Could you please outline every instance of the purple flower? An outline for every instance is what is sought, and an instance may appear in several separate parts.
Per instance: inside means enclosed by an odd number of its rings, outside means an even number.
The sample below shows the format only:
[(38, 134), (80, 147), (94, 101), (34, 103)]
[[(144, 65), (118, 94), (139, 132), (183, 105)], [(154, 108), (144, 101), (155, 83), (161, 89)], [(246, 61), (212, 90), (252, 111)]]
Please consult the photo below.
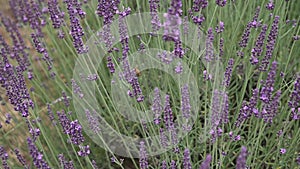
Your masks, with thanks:
[(77, 152), (80, 157), (84, 157), (89, 155), (90, 153), (90, 149), (89, 145), (83, 146), (79, 145), (80, 151)]
[(145, 144), (144, 141), (141, 141), (140, 144), (139, 160), (139, 164), (141, 169), (147, 169), (148, 167), (148, 157), (147, 152), (145, 148)]
[(273, 100), (268, 103), (269, 104), (264, 104), (263, 107), (262, 116), (265, 122), (272, 123), (273, 119), (276, 115), (277, 114), (280, 101), (281, 91), (277, 91), (275, 95), (272, 99)]
[(211, 28), (209, 28), (207, 33), (206, 44), (205, 56), (205, 60), (208, 61), (208, 62), (213, 60), (214, 59), (213, 46), (214, 37), (213, 33), (213, 29)]
[(71, 83), (74, 94), (75, 94), (79, 95), (77, 96), (82, 99), (84, 95), (81, 90), (80, 86), (78, 85), (74, 79), (71, 79)]
[(218, 26), (216, 26), (215, 30), (217, 34), (218, 32), (218, 34), (223, 32), (224, 30), (224, 22), (220, 21)]
[(157, 32), (160, 28), (161, 27), (161, 23), (158, 16), (157, 11), (158, 13), (159, 4), (159, 0), (149, 0), (150, 9), (151, 15), (151, 21), (153, 32)]
[(19, 149), (15, 148), (14, 151), (15, 154), (18, 160), (22, 165), (22, 167), (23, 165), (25, 169), (28, 169), (28, 165), (27, 167), (26, 162), (24, 158), (20, 153)]
[(221, 58), (224, 54), (224, 39), (222, 38), (220, 38), (219, 47), (219, 57)]
[(192, 5), (193, 12), (199, 12), (201, 8), (202, 9), (205, 9), (208, 5), (208, 1), (206, 0), (194, 0), (193, 3), (193, 7)]
[(199, 169), (209, 169), (210, 167), (210, 165), (212, 158), (210, 154), (209, 153), (206, 157), (206, 158), (201, 165)]
[(166, 148), (168, 145), (168, 140), (166, 136), (163, 128), (160, 128), (160, 142), (163, 148)]
[(169, 64), (173, 61), (173, 57), (172, 54), (170, 54), (165, 51), (162, 52), (157, 54), (157, 57), (161, 59), (161, 61), (167, 64)]
[(64, 22), (64, 12), (63, 12), (59, 9), (59, 5), (57, 0), (49, 0), (48, 3), (48, 9), (50, 14), (50, 18), (52, 22), (52, 24), (54, 28), (55, 29), (59, 29), (62, 25)]
[(156, 87), (154, 90), (154, 97), (152, 103), (153, 101), (151, 109), (155, 116), (154, 119), (154, 123), (158, 125), (159, 123), (160, 125), (160, 116), (163, 110), (163, 107), (161, 101), (160, 90)]
[(242, 106), (239, 113), (237, 121), (236, 120), (235, 124), (238, 128), (242, 122), (243, 122), (250, 117), (251, 114), (249, 113), (251, 113), (247, 104), (246, 101), (243, 101)]
[(236, 169), (245, 169), (246, 167), (247, 150), (248, 149), (244, 146), (242, 146), (241, 151), (237, 159), (236, 164)]
[(173, 160), (172, 160), (170, 165), (170, 169), (177, 169), (177, 166), (175, 161)]
[(251, 56), (250, 61), (252, 65), (256, 65), (259, 61), (258, 59), (261, 55), (263, 51), (262, 46), (263, 48), (264, 41), (266, 36), (267, 26), (265, 23), (262, 27), (261, 33), (259, 35), (256, 41), (255, 46), (251, 51)]
[(294, 83), (294, 88), (290, 95), (290, 99), (288, 103), (288, 104), (290, 108), (295, 110), (296, 109), (300, 106), (300, 76), (297, 76), (297, 77)]
[(183, 72), (183, 67), (181, 62), (178, 62), (178, 63), (175, 68), (175, 73), (180, 74)]
[(273, 0), (270, 0), (268, 4), (266, 5), (266, 9), (271, 10), (273, 10), (275, 7)]
[(285, 154), (286, 153), (286, 149), (285, 148), (281, 148), (280, 151), (281, 154)]
[(63, 168), (70, 169), (75, 169), (72, 161), (69, 161), (65, 160), (65, 158), (63, 154), (59, 154), (58, 157), (59, 160), (63, 167)]
[(47, 109), (48, 115), (50, 119), (50, 121), (54, 124), (55, 124), (55, 120), (53, 112), (51, 108), (51, 106), (48, 102), (47, 104)]
[(272, 65), (268, 74), (268, 76), (266, 80), (267, 81), (265, 81), (260, 93), (261, 93), (260, 99), (266, 104), (271, 100), (271, 96), (274, 89), (275, 78), (276, 76), (277, 63), (275, 60), (272, 64)]
[(166, 127), (167, 130), (172, 130), (174, 126), (173, 125), (173, 115), (170, 103), (170, 96), (168, 95), (166, 95), (165, 98), (164, 116), (164, 123)]
[(181, 110), (183, 117), (187, 119), (190, 118), (191, 107), (190, 103), (190, 99), (189, 88), (188, 84), (185, 84), (181, 89)]
[(276, 42), (278, 34), (278, 28), (279, 20), (279, 16), (275, 16), (275, 18), (273, 22), (271, 30), (268, 36), (266, 48), (266, 53), (263, 59), (262, 60), (261, 64), (259, 68), (259, 70), (263, 71), (267, 71), (266, 70), (269, 64), (269, 62), (272, 57)]
[(228, 0), (216, 0), (216, 4), (221, 7), (224, 7), (226, 5), (227, 1)]
[(168, 167), (167, 168), (167, 163), (164, 159), (161, 164), (161, 169), (167, 169)]
[(184, 151), (183, 164), (183, 168), (186, 169), (192, 169), (191, 161), (190, 156), (190, 152), (188, 148), (187, 147)]
[(27, 138), (27, 142), (30, 156), (32, 157), (34, 166), (37, 168), (47, 169), (51, 169), (50, 168), (46, 161), (44, 160), (43, 159), (43, 155), (38, 149), (34, 143), (31, 139), (32, 138)]
[(88, 122), (90, 128), (93, 132), (97, 134), (98, 133), (101, 131), (100, 126), (100, 124), (97, 117), (95, 109), (92, 114), (87, 108), (85, 111), (85, 112)]
[(8, 155), (4, 148), (1, 146), (0, 147), (0, 156), (2, 160), (2, 165), (4, 169), (10, 169), (10, 167), (9, 167), (7, 162), (8, 158)]
[(226, 70), (224, 76), (224, 85), (227, 87), (229, 87), (232, 74), (232, 71), (234, 63), (234, 59), (232, 58), (230, 58), (228, 62), (228, 64), (226, 68)]
[(66, 107), (69, 107), (70, 105), (69, 99), (68, 98), (64, 90), (62, 93), (62, 94), (64, 102)]
[(5, 122), (8, 124), (10, 124), (10, 122), (12, 118), (11, 114), (7, 113), (5, 116), (6, 116), (6, 118)]

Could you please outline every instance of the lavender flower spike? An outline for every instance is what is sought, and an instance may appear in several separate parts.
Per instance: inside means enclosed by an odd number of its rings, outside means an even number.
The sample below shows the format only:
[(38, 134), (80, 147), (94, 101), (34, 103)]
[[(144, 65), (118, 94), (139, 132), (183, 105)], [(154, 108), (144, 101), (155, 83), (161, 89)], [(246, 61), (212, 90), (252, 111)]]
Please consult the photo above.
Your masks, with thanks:
[(142, 169), (147, 169), (148, 167), (148, 163), (147, 159), (148, 161), (147, 153), (145, 148), (145, 144), (144, 141), (141, 141), (140, 144), (140, 150), (139, 159), (140, 157), (139, 161), (140, 167)]
[(186, 169), (192, 169), (192, 167), (190, 157), (190, 152), (188, 148), (187, 147), (184, 151), (183, 164), (183, 168)]
[(248, 149), (244, 146), (242, 146), (241, 151), (237, 159), (236, 164), (236, 169), (245, 169), (246, 167), (247, 150)]
[(212, 158), (210, 154), (208, 154), (206, 158), (201, 165), (199, 169), (210, 169), (210, 165)]

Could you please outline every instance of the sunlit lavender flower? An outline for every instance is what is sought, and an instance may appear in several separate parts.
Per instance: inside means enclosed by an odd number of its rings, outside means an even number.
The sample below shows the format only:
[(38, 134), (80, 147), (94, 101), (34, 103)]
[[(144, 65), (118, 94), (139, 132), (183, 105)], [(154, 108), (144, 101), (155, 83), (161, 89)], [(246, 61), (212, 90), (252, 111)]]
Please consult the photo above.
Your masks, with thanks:
[(259, 55), (260, 57), (263, 51), (262, 46), (263, 48), (264, 41), (266, 36), (267, 26), (265, 23), (262, 27), (261, 33), (259, 35), (256, 41), (255, 46), (251, 51), (251, 56), (250, 60), (251, 64), (255, 65), (256, 64), (259, 62), (258, 57), (259, 59)]
[(148, 157), (147, 152), (146, 150), (144, 141), (141, 141), (140, 144), (139, 160), (139, 164), (141, 169), (147, 169), (148, 167)]
[(156, 124), (160, 124), (160, 116), (163, 110), (163, 105), (162, 107), (161, 99), (160, 90), (156, 87), (154, 90), (154, 96), (152, 105), (151, 109), (153, 112), (155, 117), (154, 119), (154, 123)]
[(276, 42), (278, 34), (278, 32), (279, 16), (275, 16), (275, 18), (273, 22), (271, 30), (268, 36), (267, 42), (268, 42), (266, 46), (266, 53), (264, 57), (261, 62), (261, 64), (259, 68), (259, 70), (263, 71), (267, 71), (266, 70), (269, 64), (269, 62), (272, 57)]
[(54, 28), (55, 29), (59, 29), (62, 25), (64, 21), (64, 12), (60, 11), (58, 1), (56, 0), (49, 0), (48, 3), (48, 9), (50, 14), (50, 18), (52, 22), (52, 24)]
[(226, 5), (227, 1), (228, 0), (216, 0), (216, 4), (220, 6), (220, 7), (224, 7)]
[(212, 158), (210, 154), (209, 153), (206, 157), (206, 158), (202, 163), (199, 169), (209, 169), (210, 167), (210, 165)]
[(285, 148), (281, 148), (280, 151), (281, 154), (285, 154), (286, 153), (286, 149)]
[(176, 161), (172, 160), (170, 165), (170, 169), (177, 169)]
[(244, 146), (242, 146), (241, 151), (237, 159), (236, 164), (236, 169), (245, 169), (246, 167), (247, 150), (248, 149)]
[(50, 169), (50, 168), (46, 161), (44, 160), (43, 159), (43, 155), (38, 149), (34, 143), (31, 139), (31, 138), (28, 137), (27, 140), (28, 147), (30, 156), (32, 157), (34, 166), (37, 168)]
[(84, 157), (89, 155), (90, 153), (90, 149), (89, 145), (83, 146), (79, 145), (80, 151), (77, 152), (79, 156)]
[(232, 71), (234, 63), (234, 59), (232, 58), (230, 58), (228, 62), (228, 64), (226, 68), (226, 70), (224, 74), (224, 85), (227, 87), (229, 87), (232, 74)]

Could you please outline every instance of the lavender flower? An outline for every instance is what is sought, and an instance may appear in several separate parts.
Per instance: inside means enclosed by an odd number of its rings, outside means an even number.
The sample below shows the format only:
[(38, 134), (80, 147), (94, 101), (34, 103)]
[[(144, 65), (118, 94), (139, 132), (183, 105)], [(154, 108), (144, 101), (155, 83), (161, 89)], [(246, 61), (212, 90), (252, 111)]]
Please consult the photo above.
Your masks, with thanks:
[(224, 7), (226, 5), (227, 1), (228, 0), (216, 0), (216, 4), (221, 7)]
[(51, 169), (50, 168), (46, 161), (44, 160), (43, 159), (43, 155), (38, 149), (34, 143), (31, 139), (32, 138), (27, 138), (28, 147), (30, 156), (32, 157), (34, 166), (37, 168), (47, 169)]
[(218, 27), (217, 25), (215, 29), (216, 33), (218, 33), (219, 34), (223, 32), (224, 30), (224, 22), (220, 21)]
[(180, 74), (183, 72), (183, 67), (181, 62), (178, 62), (175, 68), (175, 73)]
[(205, 60), (208, 61), (208, 62), (213, 60), (214, 59), (213, 48), (213, 43), (214, 37), (212, 28), (209, 28), (208, 31), (206, 41)]
[(211, 160), (212, 158), (210, 154), (209, 153), (206, 157), (206, 158), (201, 165), (199, 169), (209, 169), (210, 167)]
[(161, 164), (161, 169), (167, 169), (168, 167), (167, 168), (167, 163), (164, 159)]
[(291, 94), (290, 95), (290, 99), (288, 103), (288, 104), (290, 108), (295, 110), (296, 109), (300, 106), (300, 76), (297, 76), (297, 77), (294, 83), (294, 88)]
[(268, 76), (265, 82), (264, 81), (264, 85), (261, 90), (261, 94), (260, 98), (263, 102), (267, 104), (271, 99), (271, 95), (274, 89), (275, 77), (276, 75), (277, 63), (275, 60), (272, 64), (272, 65), (268, 74)]
[(145, 169), (148, 168), (148, 163), (147, 159), (148, 161), (148, 156), (145, 148), (145, 144), (142, 140), (140, 143), (140, 147), (139, 160), (140, 167), (141, 169)]
[(270, 0), (268, 4), (266, 5), (266, 9), (271, 10), (273, 10), (275, 7), (273, 0)]
[(153, 103), (151, 109), (153, 112), (155, 117), (154, 119), (154, 123), (158, 125), (159, 123), (160, 125), (160, 117), (161, 113), (163, 110), (162, 104), (161, 101), (160, 90), (156, 87), (154, 90), (154, 94)]
[(202, 9), (205, 9), (208, 5), (208, 1), (206, 0), (194, 0), (193, 3), (193, 7), (192, 5), (193, 12), (199, 12), (201, 8)]
[(158, 16), (157, 11), (158, 13), (159, 4), (159, 0), (149, 0), (150, 9), (151, 15), (151, 21), (153, 32), (157, 32), (160, 28), (161, 27), (161, 23)]
[(168, 140), (166, 136), (163, 128), (160, 128), (160, 142), (163, 148), (166, 148), (168, 145)]
[(239, 46), (243, 48), (245, 48), (247, 46), (249, 39), (251, 28), (252, 22), (249, 22), (246, 27), (242, 36), (242, 38), (240, 42), (239, 41)]
[(285, 148), (281, 148), (280, 151), (281, 154), (285, 154), (286, 153), (286, 149)]
[(90, 149), (89, 145), (83, 146), (79, 145), (80, 151), (77, 152), (80, 157), (84, 157), (89, 155), (90, 153)]
[(168, 95), (166, 95), (165, 98), (164, 116), (164, 123), (166, 127), (166, 129), (171, 130), (172, 130), (173, 126), (174, 128), (173, 123), (173, 115), (170, 103), (170, 96)]
[(228, 64), (226, 68), (226, 70), (224, 74), (224, 85), (227, 87), (229, 87), (232, 74), (233, 65), (234, 63), (234, 59), (232, 58), (230, 58), (228, 62)]
[(81, 90), (80, 86), (78, 85), (74, 79), (71, 79), (71, 83), (73, 90), (74, 94), (77, 94), (79, 98), (81, 98), (82, 99), (84, 95)]
[(219, 47), (219, 57), (221, 58), (224, 54), (224, 39), (222, 38), (220, 38)]
[(62, 93), (62, 94), (64, 102), (66, 107), (69, 107), (70, 105), (70, 103), (66, 94), (64, 90)]
[(267, 104), (264, 105), (263, 108), (262, 116), (265, 122), (270, 123), (272, 123), (273, 119), (276, 115), (277, 114), (280, 101), (281, 91), (277, 91), (275, 95), (272, 99), (272, 101)]
[(22, 165), (25, 169), (28, 169), (28, 165), (27, 167), (26, 162), (24, 158), (20, 153), (19, 149), (15, 148), (14, 151), (15, 154), (18, 160)]
[(172, 160), (170, 165), (170, 169), (177, 169), (177, 166), (175, 161), (173, 160)]
[(65, 158), (63, 154), (59, 154), (58, 157), (58, 158), (60, 162), (63, 167), (63, 168), (70, 169), (75, 169), (72, 161), (69, 161), (65, 160)]
[(262, 55), (261, 54), (263, 51), (262, 46), (263, 48), (264, 41), (266, 36), (267, 26), (265, 23), (262, 27), (261, 33), (259, 35), (256, 41), (255, 46), (251, 51), (251, 56), (250, 61), (252, 65), (255, 65), (259, 62), (258, 57)]
[(239, 127), (241, 123), (250, 117), (250, 113), (249, 108), (246, 102), (247, 101), (243, 101), (242, 106), (239, 113), (237, 121), (235, 123), (236, 126)]
[(12, 118), (11, 114), (7, 113), (5, 116), (6, 116), (6, 118), (5, 122), (8, 124), (10, 124), (10, 122)]
[(187, 147), (184, 151), (183, 164), (183, 168), (186, 169), (192, 169), (191, 161), (190, 157), (190, 153), (188, 148)]
[(265, 71), (269, 64), (269, 61), (272, 57), (276, 42), (278, 34), (278, 28), (279, 20), (279, 16), (275, 16), (275, 18), (273, 22), (271, 30), (268, 36), (267, 42), (268, 42), (266, 46), (266, 53), (263, 59), (259, 68), (259, 70), (264, 71)]
[(4, 169), (10, 169), (10, 167), (9, 167), (7, 162), (8, 158), (8, 155), (4, 148), (1, 146), (0, 147), (0, 156), (2, 160), (2, 165)]
[(169, 54), (165, 51), (162, 52), (157, 54), (157, 56), (160, 60), (161, 58), (161, 61), (167, 64), (170, 64), (173, 60), (173, 59), (172, 55)]
[(54, 28), (55, 29), (59, 29), (62, 25), (64, 21), (64, 12), (61, 12), (59, 8), (59, 5), (57, 0), (49, 0), (48, 3), (48, 9), (50, 14), (50, 18), (52, 22), (52, 24)]
[(55, 124), (55, 122), (54, 119), (55, 121), (54, 115), (52, 111), (51, 106), (48, 102), (47, 104), (47, 109), (48, 115), (52, 123)]
[(96, 113), (94, 110), (92, 114), (87, 108), (85, 111), (85, 112), (89, 125), (90, 129), (95, 133), (97, 134), (98, 133), (101, 131), (100, 126), (100, 124), (97, 118)]
[(248, 149), (244, 146), (242, 146), (241, 151), (237, 159), (236, 164), (236, 169), (245, 169), (246, 167), (247, 150)]
[(191, 107), (190, 102), (190, 97), (188, 84), (185, 84), (181, 89), (181, 110), (183, 117), (187, 119), (190, 118)]

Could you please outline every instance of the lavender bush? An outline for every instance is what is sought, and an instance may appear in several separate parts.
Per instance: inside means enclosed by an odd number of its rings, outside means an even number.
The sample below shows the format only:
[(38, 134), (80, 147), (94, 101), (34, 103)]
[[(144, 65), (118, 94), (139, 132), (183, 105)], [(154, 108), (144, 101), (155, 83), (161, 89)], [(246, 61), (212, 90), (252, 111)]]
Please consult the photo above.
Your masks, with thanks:
[(6, 6), (10, 7), (9, 13), (1, 10), (0, 49), (0, 162), (1, 168), (7, 169), (24, 168), (48, 169), (53, 168), (75, 169), (80, 168), (107, 169), (160, 168), (164, 169), (253, 168), (300, 168), (300, 56), (300, 25), (299, 1), (285, 0), (263, 0), (259, 1), (215, 0), (163, 0), (136, 1), (111, 0), (8, 0)]

